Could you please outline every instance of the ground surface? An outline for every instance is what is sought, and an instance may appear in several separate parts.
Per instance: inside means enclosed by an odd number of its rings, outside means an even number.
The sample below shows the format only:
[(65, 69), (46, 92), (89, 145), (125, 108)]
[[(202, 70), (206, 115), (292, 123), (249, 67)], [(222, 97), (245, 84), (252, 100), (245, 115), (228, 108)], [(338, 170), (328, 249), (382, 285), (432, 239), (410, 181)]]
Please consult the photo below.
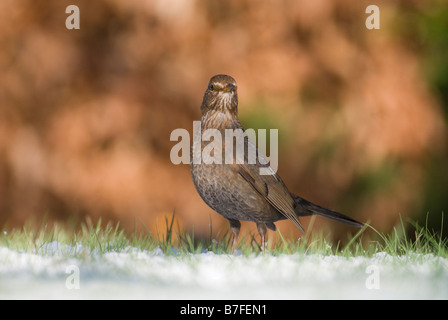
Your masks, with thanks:
[(231, 255), (206, 252), (199, 254), (178, 254), (166, 255), (159, 249), (147, 251), (129, 247), (115, 252), (97, 253), (78, 245), (64, 245), (55, 241), (46, 244), (33, 253), (0, 246), (0, 299), (33, 298), (54, 298), (59, 299), (86, 298), (163, 299), (392, 299), (448, 299), (448, 259), (427, 254), (409, 254), (405, 256), (392, 256), (382, 252), (375, 254), (371, 257), (346, 257), (317, 254), (248, 255)]

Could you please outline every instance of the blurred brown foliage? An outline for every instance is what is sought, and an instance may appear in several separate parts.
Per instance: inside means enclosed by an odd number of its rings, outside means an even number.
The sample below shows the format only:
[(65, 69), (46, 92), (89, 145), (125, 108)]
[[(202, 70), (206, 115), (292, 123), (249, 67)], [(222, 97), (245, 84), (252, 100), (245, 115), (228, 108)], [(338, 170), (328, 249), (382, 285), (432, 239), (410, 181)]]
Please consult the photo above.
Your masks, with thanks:
[[(86, 216), (119, 222), (126, 228), (144, 225), (153, 232), (163, 227), (163, 216), (175, 211), (181, 225), (206, 236), (212, 219), (214, 230), (227, 227), (227, 223), (202, 202), (192, 185), (188, 165), (172, 165), (168, 154), (174, 143), (168, 139), (174, 128), (192, 129), (192, 121), (200, 118), (199, 106), (209, 78), (216, 73), (228, 73), (238, 81), (241, 119), (245, 127), (262, 128), (267, 126), (280, 129), (279, 173), (292, 191), (312, 201), (341, 211), (359, 220), (368, 221), (381, 230), (388, 230), (402, 216), (413, 215), (421, 203), (428, 153), (441, 152), (446, 146), (447, 129), (438, 100), (431, 93), (421, 72), (419, 54), (394, 35), (394, 24), (402, 2), (377, 2), (381, 9), (381, 30), (366, 30), (365, 23), (367, 1), (258, 1), (252, 0), (216, 1), (118, 1), (2, 0), (0, 4), (0, 215), (0, 227), (20, 226), (31, 217), (65, 221), (72, 217), (81, 222)], [(65, 8), (71, 4), (80, 7), (81, 30), (67, 30)], [(281, 222), (280, 228), (294, 228), (291, 223)], [(323, 227), (324, 220), (317, 220), (319, 227)], [(331, 222), (331, 229), (340, 227)]]

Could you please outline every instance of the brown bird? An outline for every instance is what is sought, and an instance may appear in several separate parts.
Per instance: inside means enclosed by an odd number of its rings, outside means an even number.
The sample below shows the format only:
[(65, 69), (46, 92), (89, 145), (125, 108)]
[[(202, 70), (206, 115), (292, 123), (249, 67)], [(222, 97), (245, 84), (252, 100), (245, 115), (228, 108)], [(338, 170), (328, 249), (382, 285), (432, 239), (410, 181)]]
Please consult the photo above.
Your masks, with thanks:
[[(208, 129), (217, 129), (211, 132), (219, 132), (222, 136), (220, 149), (214, 149), (209, 147), (213, 140), (207, 141), (203, 139), (198, 143), (193, 143), (192, 152), (191, 172), (194, 184), (199, 194), (206, 204), (229, 221), (231, 230), (233, 234), (233, 251), (236, 245), (241, 226), (240, 220), (255, 222), (261, 238), (263, 252), (265, 245), (265, 236), (268, 228), (275, 231), (276, 227), (273, 223), (279, 220), (290, 219), (303, 233), (304, 231), (298, 217), (316, 214), (359, 228), (363, 226), (363, 224), (335, 211), (314, 204), (290, 192), (280, 177), (266, 164), (267, 160), (263, 154), (259, 153), (255, 146), (249, 139), (238, 119), (238, 102), (236, 81), (228, 75), (215, 75), (210, 80), (204, 95), (201, 109), (202, 113), (200, 131), (195, 133), (203, 135)], [(235, 137), (232, 141), (232, 148), (225, 138), (226, 129), (232, 129)], [(243, 158), (232, 150), (238, 150), (237, 141), (243, 141), (245, 152)], [(256, 151), (257, 162), (247, 160), (251, 150)], [(260, 167), (272, 171), (267, 175), (260, 174)], [(229, 157), (234, 161), (226, 161), (230, 149), (232, 153)], [(211, 160), (221, 155), (221, 162)], [(207, 151), (213, 149), (211, 152), (204, 152), (205, 147)]]

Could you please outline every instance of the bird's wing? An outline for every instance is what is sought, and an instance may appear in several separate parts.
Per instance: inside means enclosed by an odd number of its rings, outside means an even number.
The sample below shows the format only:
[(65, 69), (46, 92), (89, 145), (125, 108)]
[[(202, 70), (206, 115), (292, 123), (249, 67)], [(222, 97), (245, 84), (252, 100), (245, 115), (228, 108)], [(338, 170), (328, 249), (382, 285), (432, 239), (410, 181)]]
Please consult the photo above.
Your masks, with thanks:
[(239, 173), (252, 187), (256, 191), (262, 196), (279, 212), (292, 221), (304, 234), (304, 230), (295, 212), (295, 202), (290, 193), (283, 182), (277, 174), (273, 172), (273, 175), (261, 175), (259, 172), (260, 166), (256, 165), (250, 165), (246, 164), (238, 164)]

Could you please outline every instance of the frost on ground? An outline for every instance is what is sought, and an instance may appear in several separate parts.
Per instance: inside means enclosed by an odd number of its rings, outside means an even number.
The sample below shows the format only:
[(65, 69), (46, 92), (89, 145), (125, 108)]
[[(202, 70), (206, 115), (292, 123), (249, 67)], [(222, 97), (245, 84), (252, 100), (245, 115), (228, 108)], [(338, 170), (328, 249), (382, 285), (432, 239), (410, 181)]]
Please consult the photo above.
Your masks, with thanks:
[(199, 254), (174, 254), (167, 257), (160, 249), (145, 251), (129, 247), (121, 251), (102, 254), (91, 252), (81, 245), (71, 246), (52, 241), (33, 253), (16, 251), (5, 247), (0, 247), (0, 299), (34, 298), (63, 299), (81, 298), (92, 299), (104, 298), (131, 299), (409, 299), (448, 299), (448, 259), (429, 255), (416, 255), (395, 257), (380, 252), (372, 257), (354, 257), (326, 256), (318, 254), (266, 255), (245, 256), (241, 255), (220, 255), (210, 252)]

